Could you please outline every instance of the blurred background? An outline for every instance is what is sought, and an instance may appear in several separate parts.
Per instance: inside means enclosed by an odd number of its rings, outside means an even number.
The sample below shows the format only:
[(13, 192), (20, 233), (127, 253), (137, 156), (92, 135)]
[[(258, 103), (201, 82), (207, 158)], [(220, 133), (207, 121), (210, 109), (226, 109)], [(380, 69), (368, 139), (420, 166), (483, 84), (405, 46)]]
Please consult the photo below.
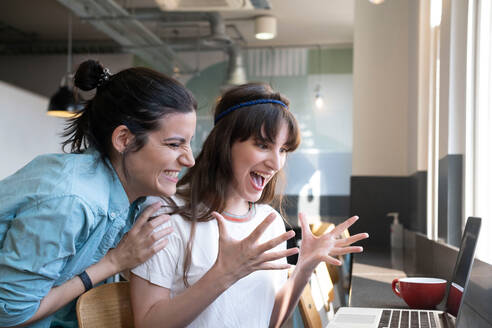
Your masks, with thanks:
[[(227, 87), (249, 81), (265, 81), (288, 97), (302, 130), (302, 145), (287, 161), (286, 211), (288, 220), (295, 226), (298, 211), (308, 212), (311, 222), (327, 221), (334, 222), (355, 214), (362, 218), (353, 228), (353, 232), (368, 231), (371, 237), (364, 246), (385, 249), (390, 247), (390, 213), (397, 212), (404, 228), (452, 245), (458, 245), (466, 216), (484, 216), (484, 236), (492, 232), (487, 188), (492, 181), (490, 170), (490, 105), (491, 47), (487, 31), (492, 27), (490, 1), (409, 0), (37, 0), (2, 0), (0, 6), (0, 179), (12, 174), (38, 154), (59, 151), (65, 119), (46, 115), (47, 109), (72, 110), (77, 104), (52, 102), (62, 89), (69, 101), (72, 89), (70, 76), (84, 59), (98, 59), (113, 73), (132, 66), (147, 66), (179, 79), (195, 94), (199, 102), (198, 123), (193, 149), (196, 154), (212, 125), (211, 112), (216, 99)], [(482, 241), (477, 254), (492, 261), (489, 241)]]

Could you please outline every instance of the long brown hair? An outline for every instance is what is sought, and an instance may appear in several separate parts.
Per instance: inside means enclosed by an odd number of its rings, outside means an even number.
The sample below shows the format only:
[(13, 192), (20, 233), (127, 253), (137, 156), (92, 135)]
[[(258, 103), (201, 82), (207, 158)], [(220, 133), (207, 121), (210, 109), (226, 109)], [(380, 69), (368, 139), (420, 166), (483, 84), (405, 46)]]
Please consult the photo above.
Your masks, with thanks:
[[(236, 142), (243, 142), (252, 137), (263, 142), (274, 143), (282, 123), (287, 123), (288, 129), (288, 139), (285, 145), (290, 153), (300, 145), (300, 134), (296, 119), (288, 109), (277, 103), (262, 103), (243, 107), (233, 111), (220, 118), (206, 139), (198, 156), (194, 167), (190, 168), (184, 176), (178, 183), (177, 195), (185, 201), (185, 205), (181, 207), (176, 207), (174, 213), (179, 214), (185, 219), (192, 222), (190, 237), (186, 249), (184, 265), (184, 283), (188, 288), (187, 274), (191, 264), (191, 252), (197, 222), (209, 221), (214, 217), (210, 214), (214, 211), (221, 212), (225, 209), (226, 194), (233, 177), (231, 151), (232, 145)], [(261, 99), (272, 99), (280, 101), (289, 106), (289, 100), (279, 93), (273, 91), (269, 85), (261, 83), (250, 83), (231, 88), (220, 97), (215, 108), (214, 118), (233, 106), (244, 102)], [(282, 169), (266, 185), (257, 204), (269, 204), (273, 202), (281, 210), (282, 193), (276, 193), (277, 184), (283, 180)]]

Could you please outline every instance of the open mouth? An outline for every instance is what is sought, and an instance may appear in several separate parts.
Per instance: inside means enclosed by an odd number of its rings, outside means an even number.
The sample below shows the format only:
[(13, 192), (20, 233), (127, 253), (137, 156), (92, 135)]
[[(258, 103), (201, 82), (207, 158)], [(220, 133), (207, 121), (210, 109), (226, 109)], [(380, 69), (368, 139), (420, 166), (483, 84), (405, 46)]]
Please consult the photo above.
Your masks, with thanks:
[(251, 171), (250, 174), (254, 188), (258, 190), (262, 190), (264, 186), (266, 181), (267, 181), (267, 177), (263, 174), (255, 171)]
[(178, 181), (179, 171), (175, 171), (167, 170), (163, 172), (163, 176), (167, 179), (171, 181), (176, 182)]

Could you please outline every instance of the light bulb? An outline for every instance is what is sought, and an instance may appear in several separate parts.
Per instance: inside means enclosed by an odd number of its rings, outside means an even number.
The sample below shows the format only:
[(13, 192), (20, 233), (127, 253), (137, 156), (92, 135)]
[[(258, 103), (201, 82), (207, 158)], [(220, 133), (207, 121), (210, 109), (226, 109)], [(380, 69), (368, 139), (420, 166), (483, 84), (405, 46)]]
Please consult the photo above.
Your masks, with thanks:
[(266, 40), (273, 39), (275, 35), (273, 33), (269, 33), (263, 32), (265, 33), (259, 33), (255, 34), (255, 37), (258, 39), (262, 40)]
[(255, 18), (255, 37), (258, 39), (263, 40), (267, 40), (272, 39), (276, 36), (277, 30), (277, 22), (275, 17), (271, 16), (260, 16)]
[(319, 93), (317, 93), (315, 97), (315, 104), (316, 108), (321, 109), (323, 108), (324, 103), (323, 99)]
[(376, 5), (380, 4), (384, 2), (384, 0), (369, 0), (370, 2)]

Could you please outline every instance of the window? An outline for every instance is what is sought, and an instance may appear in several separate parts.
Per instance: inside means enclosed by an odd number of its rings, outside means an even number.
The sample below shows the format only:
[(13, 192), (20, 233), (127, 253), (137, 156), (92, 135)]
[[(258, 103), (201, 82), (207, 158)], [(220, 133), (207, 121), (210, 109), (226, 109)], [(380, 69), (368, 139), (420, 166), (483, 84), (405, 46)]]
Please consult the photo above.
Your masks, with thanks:
[(430, 4), (430, 72), (429, 84), (430, 90), (429, 96), (428, 139), (428, 173), (427, 196), (427, 237), (433, 240), (437, 240), (438, 206), (438, 191), (439, 135), (439, 78), (440, 74), (439, 70), (440, 66), (439, 58), (440, 42), (440, 27), (442, 11), (442, 0), (432, 0)]
[(469, 51), (476, 53), (473, 57), (475, 67), (473, 76), (468, 80), (473, 87), (470, 91), (473, 100), (469, 103), (471, 109), (470, 117), (472, 128), (467, 136), (471, 145), (467, 163), (467, 184), (466, 210), (468, 215), (478, 216), (482, 218), (482, 226), (477, 251), (477, 257), (492, 264), (492, 240), (490, 236), (492, 232), (492, 114), (492, 99), (491, 95), (492, 89), (492, 43), (490, 37), (492, 30), (492, 3), (488, 0), (469, 1), (473, 7), (470, 11), (476, 18), (475, 31), (475, 44)]

